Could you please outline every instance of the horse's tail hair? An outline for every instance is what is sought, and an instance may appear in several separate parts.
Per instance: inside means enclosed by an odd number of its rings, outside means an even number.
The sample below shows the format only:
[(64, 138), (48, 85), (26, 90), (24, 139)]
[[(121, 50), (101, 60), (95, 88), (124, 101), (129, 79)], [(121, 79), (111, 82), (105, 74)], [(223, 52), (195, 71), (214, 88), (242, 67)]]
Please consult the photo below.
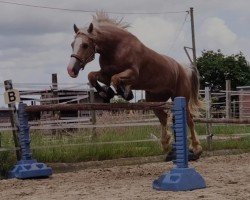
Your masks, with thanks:
[(190, 113), (194, 116), (199, 116), (200, 114), (200, 109), (204, 109), (204, 103), (201, 99), (199, 92), (200, 85), (199, 81), (200, 77), (199, 72), (196, 66), (192, 64), (191, 67), (191, 75), (190, 79), (191, 85), (191, 94), (189, 103), (189, 107)]

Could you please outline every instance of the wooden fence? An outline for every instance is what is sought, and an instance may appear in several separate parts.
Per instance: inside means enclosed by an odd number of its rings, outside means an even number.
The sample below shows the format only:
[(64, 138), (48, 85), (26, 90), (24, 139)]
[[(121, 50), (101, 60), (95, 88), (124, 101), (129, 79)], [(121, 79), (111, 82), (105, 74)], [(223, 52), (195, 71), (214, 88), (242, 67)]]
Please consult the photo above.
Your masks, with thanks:
[(49, 111), (63, 111), (82, 110), (107, 110), (111, 111), (116, 110), (164, 110), (171, 109), (172, 107), (172, 103), (164, 102), (142, 102), (140, 103), (94, 103), (74, 104), (61, 104), (43, 105), (27, 106), (26, 109), (27, 112)]

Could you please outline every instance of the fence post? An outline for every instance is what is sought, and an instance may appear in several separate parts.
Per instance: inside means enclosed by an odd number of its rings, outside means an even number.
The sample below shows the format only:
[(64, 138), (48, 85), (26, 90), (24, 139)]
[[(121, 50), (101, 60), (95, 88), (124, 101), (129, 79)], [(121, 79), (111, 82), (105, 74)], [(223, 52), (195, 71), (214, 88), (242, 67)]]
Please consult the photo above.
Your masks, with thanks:
[(244, 107), (244, 102), (243, 101), (245, 100), (244, 96), (244, 92), (242, 88), (241, 87), (239, 94), (239, 119), (243, 119), (244, 117), (244, 113), (243, 109)]
[(233, 108), (232, 112), (233, 110), (232, 117), (235, 118), (236, 118), (236, 101), (234, 99), (232, 103)]
[[(206, 118), (207, 120), (211, 118), (211, 88), (209, 87), (205, 87), (205, 93), (206, 109)], [(208, 150), (211, 150), (212, 148), (212, 137), (213, 135), (211, 129), (212, 131), (212, 124), (210, 123), (206, 123), (206, 130), (207, 140)]]
[(231, 80), (226, 80), (226, 119), (230, 119), (231, 115)]
[(2, 146), (2, 132), (0, 132), (0, 149)]
[(52, 174), (52, 170), (49, 166), (48, 168), (44, 163), (38, 163), (34, 158), (33, 160), (32, 155), (30, 147), (30, 142), (31, 142), (30, 138), (28, 120), (28, 115), (25, 110), (25, 109), (27, 105), (23, 103), (19, 103), (19, 111), (18, 115), (19, 119), (19, 140), (21, 152), (21, 160), (17, 162), (17, 163), (9, 173), (9, 178), (16, 178), (23, 179), (39, 177), (46, 177), (51, 175)]
[[(52, 94), (52, 98), (56, 99), (54, 100), (52, 100), (52, 104), (58, 104), (59, 102), (59, 100), (55, 98), (58, 98), (58, 82), (57, 75), (58, 74), (54, 73), (52, 75), (52, 88), (51, 86)], [(59, 120), (60, 118), (60, 111), (54, 111), (53, 110), (52, 115), (53, 120)], [(52, 130), (52, 135), (57, 135), (58, 131), (59, 130), (53, 129)], [(61, 137), (61, 134), (60, 135)]]
[[(94, 91), (94, 87), (89, 83), (90, 89), (89, 97), (90, 99), (90, 103), (94, 103), (95, 101)], [(91, 112), (91, 121), (94, 126), (96, 123), (96, 111), (94, 110), (89, 111)], [(97, 136), (96, 127), (93, 127), (92, 130), (92, 138), (93, 140), (97, 139)]]
[(173, 128), (175, 132), (176, 136), (175, 146), (176, 150), (176, 158), (175, 162), (176, 166), (170, 170), (170, 172), (162, 174), (158, 179), (153, 182), (153, 188), (157, 190), (174, 191), (184, 191), (205, 188), (206, 186), (205, 182), (201, 175), (193, 168), (188, 168), (188, 150), (187, 139), (186, 116), (186, 99), (183, 97), (176, 97), (174, 100), (173, 114), (175, 119)]
[[(95, 101), (94, 92), (94, 88), (90, 83), (90, 103), (94, 103)], [(97, 111), (93, 110), (91, 112), (91, 118), (93, 126), (95, 123), (96, 125), (96, 112)]]
[[(16, 154), (17, 160), (20, 160), (21, 158), (21, 152), (19, 148), (20, 147), (18, 139), (18, 128), (19, 124), (18, 121), (17, 110), (15, 104), (8, 104), (8, 108), (11, 110), (10, 119), (11, 125), (13, 129), (12, 131), (13, 139), (16, 150)], [(10, 80), (5, 80), (4, 83), (5, 87), (5, 91), (13, 89), (12, 81)]]

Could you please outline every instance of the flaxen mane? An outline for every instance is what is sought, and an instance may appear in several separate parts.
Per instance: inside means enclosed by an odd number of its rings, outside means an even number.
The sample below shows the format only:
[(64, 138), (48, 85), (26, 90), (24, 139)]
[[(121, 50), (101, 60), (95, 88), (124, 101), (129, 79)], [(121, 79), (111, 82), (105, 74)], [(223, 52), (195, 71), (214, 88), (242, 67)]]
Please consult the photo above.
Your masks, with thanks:
[(98, 11), (93, 17), (92, 23), (94, 28), (94, 32), (93, 30), (92, 34), (88, 34), (88, 27), (80, 28), (78, 33), (76, 35), (79, 33), (80, 33), (84, 34), (93, 39), (99, 38), (100, 34), (101, 32), (103, 36), (103, 33), (105, 33), (119, 29), (121, 29), (127, 32), (127, 28), (131, 26), (127, 23), (122, 21), (124, 20), (123, 19), (117, 20), (119, 19), (113, 19), (108, 16), (108, 14), (102, 11)]
[(100, 11), (95, 13), (97, 14), (95, 15), (93, 15), (93, 20), (92, 22), (93, 24), (98, 26), (99, 25), (108, 25), (115, 26), (119, 28), (126, 29), (130, 26), (128, 23), (122, 21), (124, 20), (122, 19), (119, 20), (110, 18), (107, 13), (103, 12), (104, 11)]

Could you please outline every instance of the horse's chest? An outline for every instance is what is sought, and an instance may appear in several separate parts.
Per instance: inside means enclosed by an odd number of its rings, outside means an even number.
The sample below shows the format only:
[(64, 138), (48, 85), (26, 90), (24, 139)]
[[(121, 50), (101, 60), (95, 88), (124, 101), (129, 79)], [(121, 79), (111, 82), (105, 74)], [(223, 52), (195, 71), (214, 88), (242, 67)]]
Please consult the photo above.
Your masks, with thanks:
[(125, 70), (126, 69), (125, 66), (119, 64), (114, 62), (108, 61), (105, 60), (105, 61), (100, 62), (100, 67), (103, 72), (107, 74), (110, 74), (111, 76), (115, 74), (117, 74)]
[(105, 66), (100, 66), (101, 70), (103, 73), (111, 75), (111, 76), (120, 72), (116, 69), (116, 67), (112, 65), (103, 65)]

